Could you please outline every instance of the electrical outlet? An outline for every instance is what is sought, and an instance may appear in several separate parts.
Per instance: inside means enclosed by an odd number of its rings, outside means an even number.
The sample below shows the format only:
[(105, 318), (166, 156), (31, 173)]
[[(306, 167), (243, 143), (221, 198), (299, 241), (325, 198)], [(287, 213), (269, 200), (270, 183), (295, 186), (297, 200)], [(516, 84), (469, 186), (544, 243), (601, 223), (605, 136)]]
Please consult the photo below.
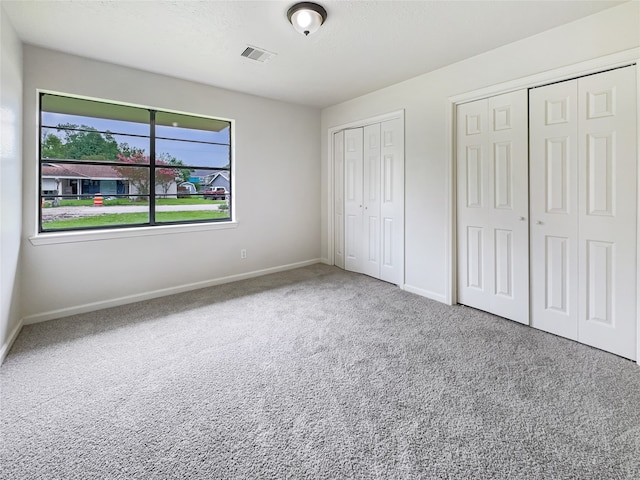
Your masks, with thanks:
[(247, 257), (247, 253), (246, 249), (241, 249), (240, 252), (240, 258), (242, 259), (246, 259)]

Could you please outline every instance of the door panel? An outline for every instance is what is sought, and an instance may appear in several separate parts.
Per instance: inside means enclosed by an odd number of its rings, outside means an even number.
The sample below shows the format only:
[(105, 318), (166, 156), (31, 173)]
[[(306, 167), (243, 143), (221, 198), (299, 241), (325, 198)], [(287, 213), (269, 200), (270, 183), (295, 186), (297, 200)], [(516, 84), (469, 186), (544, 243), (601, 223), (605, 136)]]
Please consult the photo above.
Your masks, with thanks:
[(569, 314), (569, 262), (569, 239), (565, 237), (557, 237), (546, 234), (544, 252), (545, 253), (544, 278), (545, 298), (544, 308), (565, 315)]
[(495, 260), (495, 291), (496, 295), (506, 297), (510, 299), (513, 298), (514, 289), (513, 278), (513, 265), (514, 261), (512, 240), (513, 236), (513, 232), (509, 230), (496, 229), (495, 232), (494, 246), (495, 250), (494, 256)]
[(379, 279), (402, 286), (404, 282), (404, 129), (404, 118), (398, 118), (380, 123), (381, 136), (382, 140), (381, 149), (382, 166), (380, 214), (382, 228), (381, 241), (381, 249), (382, 255)]
[(633, 359), (636, 357), (636, 241), (637, 189), (636, 118), (636, 91), (635, 68), (628, 67), (577, 79), (579, 124), (578, 133), (580, 153), (579, 226), (579, 277), (584, 280), (579, 287), (578, 341)]
[(568, 82), (563, 82), (530, 90), (530, 154), (531, 274), (531, 324), (536, 328), (572, 339), (577, 339), (578, 245), (577, 195), (578, 187), (577, 102), (576, 87)]
[(458, 244), (459, 302), (477, 308), (526, 324), (529, 320), (528, 246), (527, 115), (527, 91), (519, 91), (458, 106), (457, 168), (458, 172)]
[(474, 289), (480, 292), (484, 292), (484, 284), (483, 267), (485, 262), (484, 255), (483, 228), (469, 226), (467, 229), (467, 252), (466, 273), (467, 282), (466, 286), (470, 289)]
[[(395, 236), (394, 237), (395, 225), (394, 219), (389, 218), (384, 219), (383, 227), (382, 242), (383, 246), (381, 267), (385, 267), (380, 271), (389, 272), (395, 267), (397, 254), (393, 254), (397, 249), (395, 244), (401, 240)], [(399, 284), (398, 278), (394, 283)]]
[[(599, 322), (613, 327), (612, 308), (612, 278), (615, 274), (613, 262), (615, 244), (610, 242), (587, 241), (586, 263), (587, 279), (586, 277), (587, 295), (587, 299), (586, 320)], [(578, 338), (582, 337), (580, 330)]]
[(363, 250), (365, 254), (363, 266), (363, 273), (379, 279), (380, 273), (380, 263), (381, 227), (380, 222), (381, 170), (381, 152), (380, 123), (364, 127), (364, 167), (363, 171), (364, 187), (364, 222), (366, 226), (366, 231), (363, 237)]
[(488, 132), (487, 120), (488, 112), (488, 104), (487, 99), (457, 106), (457, 176), (458, 208), (457, 212), (458, 230), (458, 302), (467, 305), (494, 313), (492, 308), (491, 295), (486, 289), (485, 274), (485, 264), (492, 260), (487, 258), (484, 237), (484, 233), (490, 226), (491, 221), (486, 198), (488, 192), (486, 187), (489, 183), (487, 158)]
[(613, 181), (615, 174), (615, 160), (613, 151), (614, 139), (614, 132), (608, 132), (601, 134), (587, 134), (587, 157), (586, 161), (587, 171), (587, 215), (603, 215), (613, 217), (614, 186)]
[(345, 147), (344, 151), (345, 175), (344, 181), (345, 189), (345, 269), (359, 273), (363, 272), (364, 264), (362, 243), (363, 237), (363, 128), (344, 130), (344, 141)]
[(491, 160), (493, 200), (490, 204), (492, 208), (490, 213), (493, 226), (493, 232), (490, 238), (493, 244), (493, 282), (492, 289), (494, 310), (497, 314), (524, 324), (529, 324), (529, 238), (528, 215), (529, 206), (528, 181), (528, 143), (527, 92), (524, 90), (488, 98), (489, 124), (489, 136)]
[(344, 213), (344, 189), (345, 185), (344, 178), (344, 132), (341, 131), (334, 134), (334, 233), (334, 264), (341, 268), (345, 269), (344, 258), (344, 251), (345, 243), (344, 228), (345, 224)]
[(511, 194), (511, 190), (513, 186), (513, 180), (511, 172), (512, 168), (511, 147), (511, 142), (499, 142), (494, 144), (494, 208), (499, 209), (513, 209)]
[(466, 172), (466, 176), (464, 183), (466, 186), (466, 206), (469, 208), (482, 208), (483, 192), (483, 145), (476, 145), (466, 146), (465, 156)]
[[(546, 204), (545, 213), (569, 215), (569, 193), (575, 189), (570, 188), (570, 180), (574, 179), (575, 173), (569, 171), (570, 166), (573, 166), (569, 157), (569, 148), (570, 136), (566, 136), (555, 138), (544, 138), (545, 148), (543, 153), (545, 173), (544, 178), (544, 185)], [(543, 168), (537, 162), (536, 168)], [(543, 172), (536, 172), (536, 178), (538, 178), (538, 174)]]

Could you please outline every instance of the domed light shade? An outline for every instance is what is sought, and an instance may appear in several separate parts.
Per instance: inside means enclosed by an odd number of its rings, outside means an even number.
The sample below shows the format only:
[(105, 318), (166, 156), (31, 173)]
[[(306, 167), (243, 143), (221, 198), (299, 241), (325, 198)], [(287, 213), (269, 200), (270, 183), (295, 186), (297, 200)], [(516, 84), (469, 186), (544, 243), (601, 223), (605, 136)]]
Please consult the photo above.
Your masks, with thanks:
[(296, 31), (302, 33), (306, 36), (317, 31), (327, 18), (327, 11), (321, 6), (311, 2), (301, 2), (292, 6), (287, 13), (288, 18)]

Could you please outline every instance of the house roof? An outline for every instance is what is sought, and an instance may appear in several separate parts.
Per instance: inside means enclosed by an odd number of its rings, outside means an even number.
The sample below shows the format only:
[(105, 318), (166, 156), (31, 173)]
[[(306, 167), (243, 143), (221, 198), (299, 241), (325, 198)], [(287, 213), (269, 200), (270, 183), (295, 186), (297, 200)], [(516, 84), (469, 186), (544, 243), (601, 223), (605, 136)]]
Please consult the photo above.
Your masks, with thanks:
[(103, 165), (57, 164), (48, 163), (42, 165), (42, 177), (69, 178), (80, 179), (84, 178), (91, 179), (123, 179), (122, 174), (112, 167), (107, 165)]
[(226, 180), (228, 183), (229, 179), (229, 172), (225, 170), (224, 171), (220, 171), (213, 173), (209, 172), (211, 173), (204, 178), (209, 179), (205, 184), (210, 185), (220, 176)]
[(190, 177), (199, 177), (203, 178), (207, 176), (213, 174), (211, 173), (216, 171), (215, 170), (205, 169), (196, 169), (191, 173)]
[(228, 171), (221, 171), (216, 173), (215, 173), (212, 178), (212, 181), (216, 179), (219, 176), (221, 176), (227, 180), (229, 180), (229, 176)]

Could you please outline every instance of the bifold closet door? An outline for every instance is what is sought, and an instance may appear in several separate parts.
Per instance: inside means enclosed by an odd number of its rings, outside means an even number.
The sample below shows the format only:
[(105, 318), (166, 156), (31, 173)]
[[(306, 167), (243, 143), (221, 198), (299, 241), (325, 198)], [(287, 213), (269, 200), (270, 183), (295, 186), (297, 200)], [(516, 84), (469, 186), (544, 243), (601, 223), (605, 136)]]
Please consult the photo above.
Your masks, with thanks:
[(634, 67), (627, 67), (535, 89), (530, 92), (531, 204), (532, 326), (632, 359), (636, 359), (636, 315), (637, 287), (636, 276), (637, 156), (636, 83)]
[[(344, 130), (344, 207), (345, 269), (364, 274), (398, 285), (403, 285), (404, 269), (404, 135), (403, 120), (399, 118), (358, 128)], [(339, 152), (334, 152), (337, 158), (341, 157)], [(333, 144), (338, 148), (339, 140)]]
[(457, 172), (458, 302), (526, 324), (529, 322), (528, 207), (527, 92), (523, 90), (457, 106)]

